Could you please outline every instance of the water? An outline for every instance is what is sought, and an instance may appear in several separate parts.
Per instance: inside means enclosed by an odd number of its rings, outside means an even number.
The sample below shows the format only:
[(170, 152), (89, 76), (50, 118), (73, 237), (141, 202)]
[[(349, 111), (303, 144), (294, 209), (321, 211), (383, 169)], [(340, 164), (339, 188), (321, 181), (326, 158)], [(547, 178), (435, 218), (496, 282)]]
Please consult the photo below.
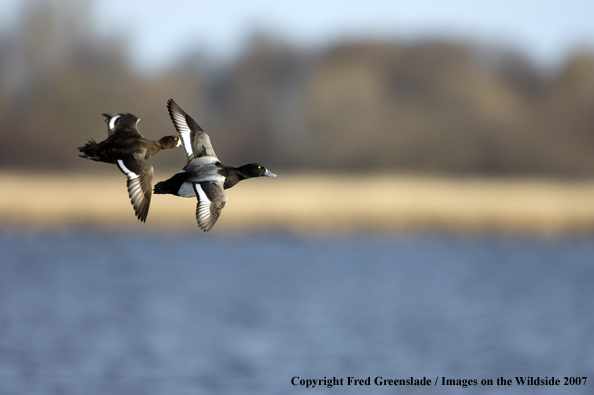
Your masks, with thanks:
[[(195, 232), (185, 235), (133, 234), (124, 232), (98, 233), (85, 231), (56, 234), (26, 233), (0, 235), (0, 395), (46, 394), (302, 394), (306, 393), (387, 394), (399, 393), (404, 388), (374, 385), (375, 376), (394, 379), (418, 378), (439, 379), (439, 387), (405, 387), (406, 393), (592, 394), (594, 386), (594, 241), (481, 238), (466, 240), (453, 237), (343, 237), (318, 239), (278, 234), (220, 236)], [(517, 386), (516, 376), (550, 377), (588, 377), (585, 386)], [(290, 384), (295, 375), (302, 379), (343, 378), (343, 386), (307, 388)], [(441, 379), (477, 379), (477, 385), (467, 388), (441, 385)], [(371, 378), (371, 386), (346, 386), (347, 377)], [(514, 380), (513, 386), (496, 386), (498, 376)], [(493, 379), (494, 386), (481, 386), (481, 379)]]

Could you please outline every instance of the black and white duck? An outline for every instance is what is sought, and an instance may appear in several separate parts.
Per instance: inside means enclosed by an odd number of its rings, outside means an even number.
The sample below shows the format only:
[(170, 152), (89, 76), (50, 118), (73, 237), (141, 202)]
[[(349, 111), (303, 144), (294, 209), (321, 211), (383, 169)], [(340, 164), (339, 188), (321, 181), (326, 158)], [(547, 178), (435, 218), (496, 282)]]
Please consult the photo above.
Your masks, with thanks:
[(179, 135), (186, 154), (187, 163), (182, 170), (167, 180), (157, 183), (154, 188), (154, 194), (170, 194), (183, 197), (196, 197), (198, 201), (196, 212), (198, 226), (205, 232), (212, 229), (219, 217), (221, 212), (227, 201), (227, 197), (224, 190), (232, 187), (241, 181), (250, 178), (263, 176), (270, 177), (277, 177), (273, 173), (266, 169), (262, 164), (256, 163), (247, 164), (236, 168), (222, 164), (217, 157), (210, 142), (210, 138), (195, 121), (176, 104), (174, 100), (170, 99), (167, 105), (170, 116)]

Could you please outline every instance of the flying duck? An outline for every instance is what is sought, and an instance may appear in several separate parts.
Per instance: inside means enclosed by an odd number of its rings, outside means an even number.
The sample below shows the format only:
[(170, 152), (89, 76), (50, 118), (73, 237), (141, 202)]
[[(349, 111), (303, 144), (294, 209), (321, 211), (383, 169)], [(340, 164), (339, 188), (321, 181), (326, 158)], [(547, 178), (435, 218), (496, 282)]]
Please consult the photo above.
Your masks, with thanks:
[(196, 219), (199, 227), (205, 232), (209, 231), (215, 224), (227, 200), (224, 190), (232, 187), (242, 180), (259, 176), (274, 177), (277, 176), (258, 163), (247, 164), (236, 168), (223, 165), (216, 156), (209, 137), (195, 121), (176, 104), (174, 100), (170, 99), (167, 104), (168, 110), (172, 121), (179, 134), (186, 154), (187, 164), (182, 170), (167, 180), (157, 183), (154, 188), (154, 194), (170, 194), (183, 197), (197, 197)]
[(144, 138), (137, 128), (139, 118), (129, 113), (104, 113), (108, 127), (108, 139), (98, 143), (91, 139), (83, 147), (79, 147), (80, 157), (100, 162), (116, 164), (119, 169), (126, 175), (128, 192), (136, 215), (140, 221), (145, 222), (147, 217), (150, 204), (152, 189), (153, 168), (146, 160), (163, 149), (175, 148), (181, 146), (181, 140), (175, 136), (166, 136), (157, 141), (154, 141)]

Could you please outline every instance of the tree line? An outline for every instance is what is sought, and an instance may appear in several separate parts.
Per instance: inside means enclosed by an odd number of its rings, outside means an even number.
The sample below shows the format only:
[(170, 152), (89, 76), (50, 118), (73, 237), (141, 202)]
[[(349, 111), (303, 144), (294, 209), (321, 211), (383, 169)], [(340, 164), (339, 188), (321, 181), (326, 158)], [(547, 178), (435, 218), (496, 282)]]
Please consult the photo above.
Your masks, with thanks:
[[(101, 112), (131, 112), (141, 118), (139, 128), (148, 139), (175, 133), (164, 105), (171, 96), (209, 132), (218, 156), (231, 166), (257, 160), (272, 168), (338, 171), (396, 171), (469, 175), (521, 175), (594, 176), (594, 54), (590, 51), (574, 52), (558, 70), (544, 71), (519, 52), (504, 48), (440, 39), (411, 42), (394, 40), (345, 41), (319, 48), (302, 48), (264, 34), (254, 36), (243, 52), (224, 64), (213, 64), (207, 56), (190, 54), (167, 70), (146, 74), (138, 71), (131, 62), (125, 36), (97, 37), (88, 28), (88, 3), (73, 1), (68, 13), (54, 1), (42, 1), (8, 28), (3, 28), (0, 43), (0, 167), (9, 168), (76, 169), (80, 164), (76, 148), (90, 138), (101, 140), (107, 135)], [(177, 168), (183, 161), (183, 155), (167, 154), (153, 160), (155, 165)]]

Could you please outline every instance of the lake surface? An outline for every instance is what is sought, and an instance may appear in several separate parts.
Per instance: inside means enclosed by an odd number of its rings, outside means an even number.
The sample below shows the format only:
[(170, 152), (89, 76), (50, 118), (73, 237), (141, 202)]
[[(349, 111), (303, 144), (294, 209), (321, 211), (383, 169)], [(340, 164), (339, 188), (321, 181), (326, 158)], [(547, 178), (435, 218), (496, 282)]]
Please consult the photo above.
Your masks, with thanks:
[[(0, 233), (0, 395), (57, 394), (64, 395), (143, 394), (378, 394), (411, 393), (594, 394), (594, 239), (539, 240), (490, 237), (463, 239), (451, 236), (306, 238), (289, 234), (222, 235), (194, 232), (184, 235), (144, 233), (71, 231), (58, 233)], [(373, 382), (378, 375), (386, 379), (438, 379), (438, 386), (377, 386)], [(561, 379), (561, 386), (518, 386), (514, 377), (552, 378)], [(290, 383), (302, 380), (343, 378), (343, 386), (308, 388)], [(443, 386), (442, 377), (452, 380), (477, 379), (477, 386)], [(565, 377), (587, 377), (586, 385), (563, 386)], [(371, 380), (371, 385), (347, 385), (348, 377)], [(499, 377), (514, 380), (511, 386), (496, 386)], [(493, 379), (493, 385), (480, 385), (482, 380)]]

